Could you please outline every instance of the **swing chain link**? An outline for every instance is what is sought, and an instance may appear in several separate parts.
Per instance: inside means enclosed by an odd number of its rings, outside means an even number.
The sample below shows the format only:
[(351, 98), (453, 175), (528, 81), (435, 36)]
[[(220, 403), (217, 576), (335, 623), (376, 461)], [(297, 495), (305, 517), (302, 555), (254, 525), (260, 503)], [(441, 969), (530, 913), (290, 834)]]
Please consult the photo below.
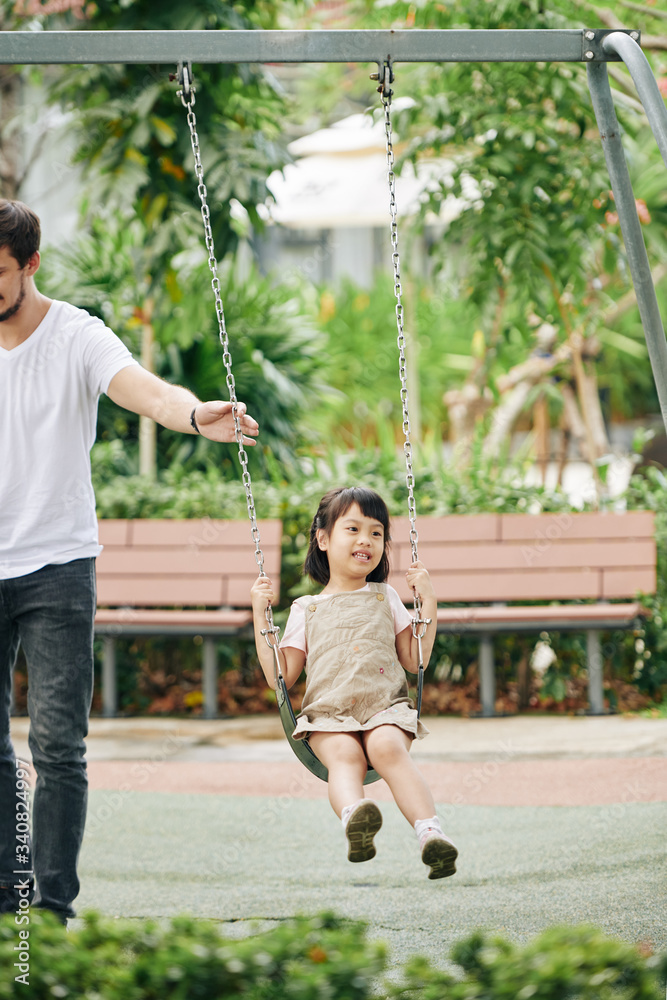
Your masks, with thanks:
[[(415, 483), (412, 464), (412, 448), (410, 436), (409, 400), (407, 378), (406, 341), (404, 331), (404, 316), (398, 242), (398, 230), (395, 188), (394, 157), (391, 112), (392, 93), (390, 86), (394, 78), (389, 59), (378, 73), (380, 84), (378, 88), (384, 109), (384, 119), (386, 143), (387, 173), (390, 196), (392, 262), (394, 277), (394, 292), (396, 300), (397, 343), (399, 350), (399, 373), (401, 385), (400, 393), (402, 406), (406, 476), (412, 562), (418, 560), (416, 520), (416, 505), (414, 495)], [(422, 641), (431, 619), (423, 619), (421, 612), (421, 599), (414, 590), (414, 602), (415, 616), (412, 623), (413, 633), (418, 642), (419, 664), (421, 670), (423, 664)]]
[[(410, 534), (412, 560), (416, 561), (418, 557), (417, 551), (416, 508), (414, 496), (414, 478), (412, 464), (412, 449), (410, 437), (411, 430), (409, 412), (408, 382), (407, 378), (406, 341), (404, 331), (404, 312), (402, 302), (402, 289), (398, 240), (397, 209), (395, 191), (394, 157), (391, 116), (391, 90), (386, 90), (386, 83), (382, 93), (386, 142), (387, 172), (390, 198), (392, 262), (394, 277), (394, 292), (396, 300), (397, 343), (399, 350), (399, 373), (401, 385), (400, 396), (402, 404), (403, 430), (405, 438), (404, 449), (406, 464), (406, 483), (408, 491), (408, 506), (411, 529)], [(391, 70), (388, 62), (385, 66), (385, 82)], [(389, 81), (393, 80), (393, 75), (389, 75)]]
[[(223, 353), (222, 359), (226, 370), (226, 383), (232, 408), (236, 440), (242, 471), (242, 480), (245, 490), (247, 507), (253, 541), (255, 545), (255, 559), (261, 576), (266, 576), (258, 526), (250, 473), (248, 469), (248, 456), (243, 444), (243, 434), (240, 421), (228, 334), (227, 333), (211, 224), (207, 189), (204, 182), (204, 174), (196, 118), (193, 108), (196, 100), (190, 64), (186, 63), (178, 66), (178, 79), (183, 89), (177, 93), (186, 109), (198, 186), (197, 190), (200, 201), (209, 268), (212, 274), (211, 286), (213, 290), (219, 331), (219, 338)], [(280, 629), (273, 623), (272, 606), (268, 604), (265, 613), (268, 627), (260, 632), (269, 646), (273, 648), (278, 668), (277, 646)], [(269, 635), (275, 636), (275, 643), (269, 639)]]

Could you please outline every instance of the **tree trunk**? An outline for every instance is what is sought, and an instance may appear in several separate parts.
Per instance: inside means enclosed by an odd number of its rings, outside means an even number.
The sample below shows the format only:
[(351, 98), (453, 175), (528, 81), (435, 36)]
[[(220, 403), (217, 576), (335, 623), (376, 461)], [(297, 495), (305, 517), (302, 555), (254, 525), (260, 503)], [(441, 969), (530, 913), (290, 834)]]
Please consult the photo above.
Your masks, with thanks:
[(533, 417), (533, 424), (535, 439), (536, 462), (541, 471), (542, 483), (546, 486), (547, 470), (551, 454), (549, 408), (547, 399), (543, 394), (535, 402)]
[(1, 66), (0, 71), (0, 192), (3, 197), (10, 200), (17, 200), (22, 177), (21, 162), (21, 130), (11, 129), (10, 124), (19, 112), (21, 87), (21, 77), (12, 66)]
[(470, 457), (470, 451), (477, 423), (481, 420), (486, 412), (493, 404), (493, 398), (487, 387), (481, 393), (479, 387), (468, 381), (461, 389), (451, 390), (444, 394), (443, 400), (448, 411), (450, 427), (450, 440), (453, 446), (455, 464), (460, 465), (466, 465)]

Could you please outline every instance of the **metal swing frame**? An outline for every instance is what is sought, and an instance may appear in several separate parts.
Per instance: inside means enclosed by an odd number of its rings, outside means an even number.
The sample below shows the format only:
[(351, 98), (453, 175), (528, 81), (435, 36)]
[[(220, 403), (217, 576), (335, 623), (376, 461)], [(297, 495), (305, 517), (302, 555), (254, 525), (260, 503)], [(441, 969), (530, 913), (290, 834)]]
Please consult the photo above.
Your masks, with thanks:
[(0, 65), (117, 63), (122, 64), (245, 63), (355, 62), (376, 64), (381, 79), (383, 65), (405, 62), (585, 62), (588, 82), (645, 335), (664, 424), (667, 431), (667, 343), (625, 156), (605, 63), (624, 61), (632, 77), (663, 158), (667, 166), (667, 111), (654, 76), (642, 50), (639, 29), (461, 29), (305, 30), (150, 31), (0, 31)]
[[(663, 419), (667, 431), (667, 343), (624, 152), (606, 67), (607, 61), (625, 61), (667, 167), (667, 111), (654, 76), (640, 46), (640, 32), (634, 29), (510, 30), (411, 30), (242, 31), (0, 32), (0, 65), (130, 63), (178, 65), (190, 130), (222, 348), (253, 537), (258, 568), (263, 575), (263, 559), (239, 417), (215, 257), (193, 105), (191, 63), (241, 63), (355, 62), (376, 63), (385, 115), (394, 276), (409, 509), (413, 560), (417, 558), (417, 546), (403, 329), (390, 111), (393, 67), (397, 62), (584, 62), (587, 67), (587, 77), (646, 340)], [(270, 605), (267, 609), (267, 628), (261, 632), (273, 650), (277, 698), (283, 727), (297, 757), (316, 775), (326, 781), (327, 771), (307, 744), (290, 738), (295, 721), (277, 654), (278, 627), (274, 625)], [(423, 620), (416, 594), (413, 632), (419, 644), (418, 711), (421, 707), (423, 676), (421, 641), (428, 621)], [(380, 777), (370, 768), (365, 783)]]

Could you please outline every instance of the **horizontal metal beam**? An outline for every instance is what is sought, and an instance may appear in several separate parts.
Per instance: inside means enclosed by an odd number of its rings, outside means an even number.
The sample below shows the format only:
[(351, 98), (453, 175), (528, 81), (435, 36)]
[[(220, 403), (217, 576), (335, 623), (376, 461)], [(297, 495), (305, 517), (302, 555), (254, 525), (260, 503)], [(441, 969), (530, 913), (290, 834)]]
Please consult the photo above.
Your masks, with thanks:
[[(590, 39), (594, 33), (585, 29), (521, 30), (446, 30), (432, 29), (388, 30), (334, 30), (106, 31), (22, 31), (0, 32), (0, 64), (82, 64), (105, 63), (175, 64), (182, 60), (197, 63), (317, 63), (340, 62), (382, 63), (389, 58), (393, 62), (580, 62), (593, 58)], [(618, 56), (596, 47), (595, 60), (617, 60)]]

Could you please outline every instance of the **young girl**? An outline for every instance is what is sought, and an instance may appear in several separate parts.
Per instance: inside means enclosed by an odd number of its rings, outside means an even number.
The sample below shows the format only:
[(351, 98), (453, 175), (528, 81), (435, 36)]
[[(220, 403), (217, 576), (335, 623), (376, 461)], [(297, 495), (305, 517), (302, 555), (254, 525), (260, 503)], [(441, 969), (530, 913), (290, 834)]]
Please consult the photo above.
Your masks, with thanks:
[[(387, 783), (399, 808), (418, 834), (423, 862), (430, 868), (428, 878), (437, 879), (454, 874), (457, 849), (441, 829), (430, 789), (408, 754), (412, 740), (428, 734), (409, 698), (405, 671), (418, 672), (417, 641), (412, 634), (411, 617), (394, 589), (385, 583), (389, 572), (389, 514), (384, 502), (373, 490), (357, 487), (333, 489), (323, 497), (311, 527), (305, 572), (324, 587), (319, 595), (300, 598), (293, 603), (279, 652), (286, 687), (292, 686), (306, 667), (307, 685), (293, 738), (305, 739), (328, 770), (329, 803), (340, 818), (348, 840), (348, 860), (357, 863), (375, 857), (374, 837), (383, 823), (377, 803), (364, 797), (363, 782), (369, 763)], [(260, 631), (265, 627), (265, 609), (275, 596), (270, 578), (259, 576), (251, 589), (257, 654), (269, 686), (275, 687), (273, 655)], [(424, 661), (427, 665), (436, 633), (436, 601), (428, 573), (420, 561), (414, 562), (405, 576), (421, 597), (423, 618), (432, 618), (422, 642)]]

